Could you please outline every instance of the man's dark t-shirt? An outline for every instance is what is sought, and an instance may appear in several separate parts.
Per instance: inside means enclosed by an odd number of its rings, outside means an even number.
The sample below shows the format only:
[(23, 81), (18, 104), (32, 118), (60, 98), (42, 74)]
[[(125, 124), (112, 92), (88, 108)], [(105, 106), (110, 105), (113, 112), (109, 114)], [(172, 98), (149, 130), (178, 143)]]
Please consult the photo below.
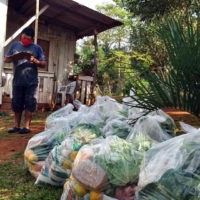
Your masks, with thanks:
[[(14, 68), (13, 69), (13, 74), (14, 76), (13, 81), (13, 85), (16, 86), (28, 86), (38, 84), (38, 74), (37, 65), (25, 59), (21, 59), (23, 60), (13, 61)], [(20, 43), (22, 42), (14, 42), (10, 47), (6, 55), (6, 56), (10, 56), (17, 53), (22, 52), (27, 52), (33, 54), (34, 57), (40, 61), (44, 61), (45, 59), (45, 57), (41, 47), (33, 43), (31, 45), (27, 46), (24, 46)]]

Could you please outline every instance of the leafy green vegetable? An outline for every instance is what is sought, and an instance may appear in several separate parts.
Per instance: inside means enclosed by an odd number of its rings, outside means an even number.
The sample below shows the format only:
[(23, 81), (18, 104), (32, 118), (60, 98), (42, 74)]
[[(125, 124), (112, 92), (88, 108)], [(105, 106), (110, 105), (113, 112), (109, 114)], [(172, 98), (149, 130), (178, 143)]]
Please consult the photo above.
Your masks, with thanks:
[(102, 137), (103, 135), (103, 133), (101, 132), (99, 128), (92, 124), (88, 124), (84, 123), (83, 124), (79, 124), (76, 128), (71, 131), (70, 136), (71, 137), (74, 139), (73, 144), (73, 148), (74, 150), (78, 150), (85, 144), (89, 143), (92, 139), (97, 139), (95, 138)]
[(144, 116), (139, 118), (139, 119), (136, 123), (133, 128), (133, 130), (128, 136), (126, 140), (132, 143), (134, 149), (143, 153), (144, 153), (148, 150), (153, 146), (157, 144), (167, 140), (171, 138), (175, 131), (175, 127), (173, 121), (169, 118), (165, 118), (164, 116), (156, 115), (147, 115), (149, 116)]
[(96, 154), (93, 161), (103, 168), (106, 172), (110, 183), (114, 185), (115, 186), (124, 186), (128, 183), (135, 182), (137, 182), (141, 163), (143, 155), (137, 151), (133, 150), (132, 145), (133, 144), (129, 143), (122, 139), (116, 136), (111, 136), (109, 137), (114, 137), (108, 142), (108, 146), (107, 147), (105, 143), (106, 153), (102, 154)]
[(173, 137), (176, 136), (176, 129), (174, 121), (170, 118), (167, 118), (164, 122), (160, 122), (160, 127), (161, 125), (162, 130)]
[(140, 152), (143, 153), (144, 153), (150, 149), (155, 143), (150, 137), (140, 134), (141, 135), (136, 135), (135, 139), (132, 143), (134, 148), (135, 149)]

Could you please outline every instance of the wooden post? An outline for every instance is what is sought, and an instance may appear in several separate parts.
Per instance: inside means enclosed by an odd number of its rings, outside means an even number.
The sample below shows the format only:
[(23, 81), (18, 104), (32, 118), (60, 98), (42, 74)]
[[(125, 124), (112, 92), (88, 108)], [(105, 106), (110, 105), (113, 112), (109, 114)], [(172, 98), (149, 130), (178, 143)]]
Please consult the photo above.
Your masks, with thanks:
[(1, 26), (0, 37), (0, 104), (2, 104), (2, 76), (4, 60), (4, 46), (6, 35), (6, 31), (7, 17), (8, 1), (9, 0), (0, 0), (0, 12), (1, 10), (0, 15)]
[(35, 17), (36, 15), (35, 24), (35, 32), (34, 43), (37, 44), (38, 34), (38, 28), (39, 14), (39, 0), (36, 0), (36, 13)]
[(97, 82), (97, 74), (98, 58), (98, 46), (97, 39), (98, 31), (97, 33), (96, 29), (94, 29), (94, 45), (95, 49), (94, 64), (94, 78), (92, 86), (92, 99), (91, 104), (92, 104), (94, 103), (96, 98), (95, 91), (96, 86)]

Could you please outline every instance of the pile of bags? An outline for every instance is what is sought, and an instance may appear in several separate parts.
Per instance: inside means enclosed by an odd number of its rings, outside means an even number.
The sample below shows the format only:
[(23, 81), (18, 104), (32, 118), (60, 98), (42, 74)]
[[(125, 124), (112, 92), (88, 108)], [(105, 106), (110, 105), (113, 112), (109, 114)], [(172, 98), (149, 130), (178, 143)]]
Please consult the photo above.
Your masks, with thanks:
[[(47, 118), (45, 126), (45, 131), (36, 135), (29, 140), (24, 154), (25, 162), (30, 172), (36, 179), (35, 184), (45, 184), (63, 187), (63, 192), (60, 200), (107, 200), (111, 199), (128, 200), (157, 199), (161, 200), (188, 199), (196, 199), (200, 198), (199, 176), (200, 171), (199, 146), (200, 135), (198, 130), (181, 122), (181, 125), (187, 134), (176, 137), (176, 127), (172, 118), (161, 110), (158, 110), (143, 116), (143, 110), (134, 108), (119, 103), (109, 97), (106, 96), (102, 97), (98, 97), (96, 103), (90, 107), (79, 104), (78, 111), (73, 111), (73, 105), (69, 104), (53, 113)], [(130, 120), (138, 118), (135, 124), (131, 124)]]

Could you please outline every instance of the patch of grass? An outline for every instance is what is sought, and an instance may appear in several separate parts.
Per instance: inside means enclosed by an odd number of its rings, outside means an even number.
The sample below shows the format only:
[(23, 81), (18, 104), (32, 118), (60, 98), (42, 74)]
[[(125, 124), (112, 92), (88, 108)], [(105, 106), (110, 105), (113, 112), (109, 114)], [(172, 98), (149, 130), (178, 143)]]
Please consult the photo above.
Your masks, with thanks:
[(9, 116), (9, 113), (5, 111), (0, 111), (0, 116)]
[[(25, 152), (17, 152), (10, 157), (12, 158), (8, 158), (6, 163), (0, 163), (0, 200), (55, 200), (59, 200), (62, 194), (63, 188), (61, 187), (56, 187), (44, 185), (36, 185), (34, 184), (36, 180), (30, 173), (27, 167), (24, 163), (24, 159), (23, 154)], [(10, 115), (0, 115), (0, 141), (3, 140), (14, 139), (12, 138), (17, 135), (7, 134), (7, 130), (13, 126), (14, 116)], [(41, 112), (35, 112), (33, 115), (32, 126), (38, 126), (44, 124), (46, 119), (52, 112), (39, 113)]]
[(56, 200), (60, 199), (63, 190), (62, 187), (57, 187), (42, 185), (34, 185), (35, 180), (33, 176), (29, 173), (28, 169), (25, 165), (23, 159), (23, 152), (19, 152), (15, 154), (14, 155), (10, 161), (6, 163), (0, 164), (0, 199), (3, 200), (8, 200), (6, 199), (15, 200)]

